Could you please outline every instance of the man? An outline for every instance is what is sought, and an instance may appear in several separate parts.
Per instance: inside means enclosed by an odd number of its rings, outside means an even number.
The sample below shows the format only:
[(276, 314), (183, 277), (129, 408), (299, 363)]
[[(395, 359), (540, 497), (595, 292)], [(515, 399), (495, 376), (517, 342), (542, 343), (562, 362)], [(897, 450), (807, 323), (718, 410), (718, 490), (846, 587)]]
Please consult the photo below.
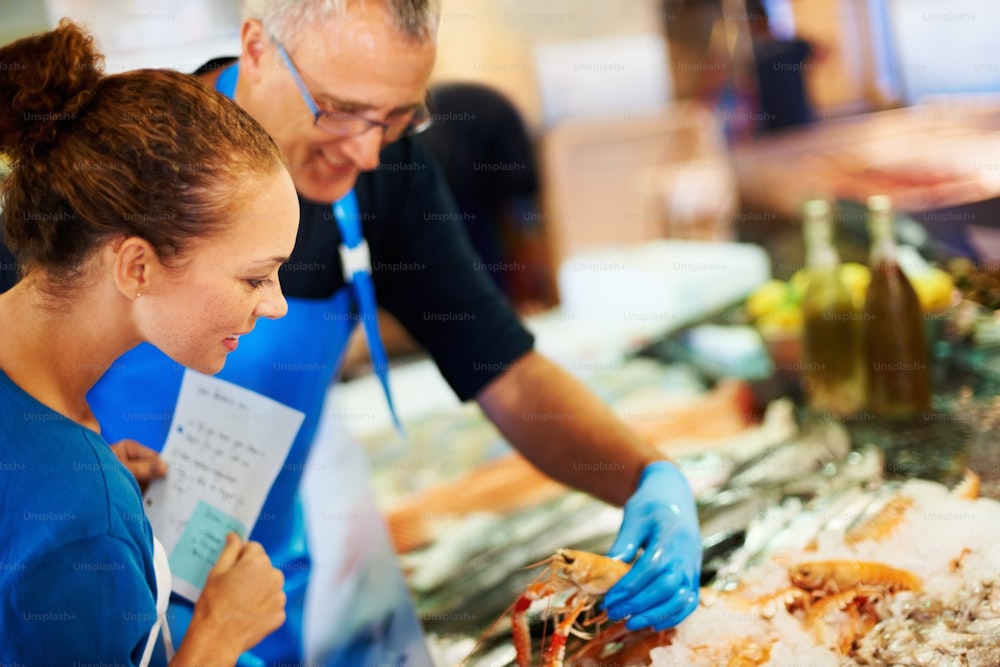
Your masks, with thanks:
[(747, 0), (747, 20), (753, 47), (755, 72), (757, 83), (758, 101), (762, 119), (758, 122), (758, 131), (763, 132), (810, 123), (815, 120), (815, 112), (808, 93), (805, 74), (813, 65), (809, 63), (818, 55), (809, 41), (796, 37), (778, 39), (771, 31), (769, 16), (762, 0)]
[[(199, 75), (243, 106), (271, 133), (287, 159), (301, 202), (300, 232), (289, 264), (280, 276), (290, 309), (280, 328), (264, 321), (243, 341), (220, 376), (307, 413), (299, 434), (252, 533), (286, 575), (287, 624), (244, 658), (245, 665), (301, 661), (303, 610), (310, 565), (298, 489), (329, 382), (335, 373), (349, 331), (358, 320), (368, 326), (374, 320), (365, 294), (365, 247), (350, 221), (359, 222), (370, 256), (377, 303), (394, 314), (433, 358), (461, 400), (475, 399), (508, 440), (537, 467), (558, 480), (625, 508), (623, 525), (610, 554), (631, 561), (643, 550), (631, 571), (605, 598), (611, 618), (629, 617), (630, 628), (673, 626), (697, 605), (701, 554), (696, 513), (688, 486), (677, 469), (639, 439), (574, 378), (531, 349), (534, 343), (486, 274), (479, 272), (440, 172), (408, 134), (418, 125), (435, 55), (436, 8), (433, 0), (249, 0), (245, 7), (238, 66), (206, 66)], [(403, 585), (386, 540), (376, 549), (353, 554), (348, 575), (324, 573), (324, 592), (345, 598), (342, 616), (330, 618), (324, 660), (331, 664), (430, 664), (405, 592), (374, 612), (383, 593), (366, 589), (389, 577)], [(109, 442), (130, 438), (159, 449), (164, 443), (182, 372), (142, 347), (115, 363), (89, 398)], [(367, 485), (345, 492), (345, 525), (329, 526), (343, 531), (344, 550), (357, 550), (374, 508)], [(172, 630), (183, 633), (185, 606), (177, 600)], [(371, 572), (378, 563), (393, 564), (391, 574)], [(386, 367), (375, 354), (377, 370)]]
[[(541, 310), (557, 303), (555, 278), (548, 269), (548, 251), (542, 217), (538, 209), (539, 177), (531, 137), (518, 108), (503, 93), (488, 85), (466, 82), (435, 84), (430, 91), (430, 106), (439, 117), (464, 119), (459, 121), (434, 123), (418, 137), (441, 167), (460, 211), (472, 246), (493, 278), (518, 312), (525, 313)], [(517, 170), (493, 171), (473, 168), (474, 162), (517, 164)]]

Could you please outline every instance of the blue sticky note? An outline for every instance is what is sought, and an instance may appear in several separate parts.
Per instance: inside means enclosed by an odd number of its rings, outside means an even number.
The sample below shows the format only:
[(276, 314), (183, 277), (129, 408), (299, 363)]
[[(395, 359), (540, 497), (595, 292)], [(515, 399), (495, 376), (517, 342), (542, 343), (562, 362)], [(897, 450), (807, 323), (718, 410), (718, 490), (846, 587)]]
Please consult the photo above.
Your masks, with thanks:
[(195, 586), (200, 590), (204, 584), (208, 573), (214, 565), (225, 544), (226, 535), (230, 532), (235, 532), (245, 538), (248, 532), (245, 526), (236, 519), (215, 507), (199, 501), (178, 542), (168, 558), (172, 576), (186, 581)]

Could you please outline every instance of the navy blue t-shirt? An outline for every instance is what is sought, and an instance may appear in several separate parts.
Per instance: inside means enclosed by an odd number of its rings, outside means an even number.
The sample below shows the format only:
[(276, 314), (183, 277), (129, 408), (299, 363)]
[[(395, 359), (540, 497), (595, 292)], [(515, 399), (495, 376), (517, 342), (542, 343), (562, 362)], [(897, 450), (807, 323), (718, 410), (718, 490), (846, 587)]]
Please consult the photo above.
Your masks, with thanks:
[(0, 663), (33, 666), (88, 664), (137, 665), (156, 617), (152, 530), (145, 516), (137, 483), (99, 435), (48, 408), (20, 389), (0, 370), (0, 603)]
[(754, 44), (761, 110), (765, 115), (761, 124), (763, 129), (776, 129), (806, 124), (815, 120), (815, 115), (806, 89), (805, 74), (812, 51), (810, 44), (802, 39), (781, 40), (780, 39), (755, 40)]

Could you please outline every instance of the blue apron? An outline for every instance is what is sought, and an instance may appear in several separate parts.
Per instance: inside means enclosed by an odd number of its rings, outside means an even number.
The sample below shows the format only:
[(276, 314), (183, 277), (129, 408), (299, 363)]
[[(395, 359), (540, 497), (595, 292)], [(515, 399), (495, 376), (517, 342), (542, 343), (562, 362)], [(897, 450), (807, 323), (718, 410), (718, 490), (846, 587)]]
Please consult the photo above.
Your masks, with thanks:
[[(274, 565), (284, 571), (287, 600), (285, 624), (240, 660), (240, 665), (262, 665), (274, 662), (304, 662), (303, 633), (306, 594), (310, 579), (311, 562), (299, 489), (319, 423), (325, 396), (334, 378), (355, 323), (362, 320), (368, 335), (373, 364), (386, 393), (395, 424), (399, 427), (388, 391), (388, 365), (377, 331), (374, 296), (354, 191), (333, 205), (344, 244), (341, 251), (349, 284), (327, 299), (288, 298), (288, 315), (278, 320), (259, 319), (252, 334), (241, 337), (239, 349), (231, 354), (218, 377), (259, 393), (305, 413), (305, 419), (249, 537), (262, 543)], [(330, 624), (327, 641), (320, 626), (321, 664), (432, 666), (422, 633), (383, 522), (361, 557), (370, 566), (352, 569), (350, 582), (327, 582), (332, 586), (352, 588), (363, 598), (365, 581), (387, 580), (394, 583), (390, 599), (360, 627), (342, 618), (321, 619), (321, 625)], [(185, 369), (145, 342), (116, 361), (87, 397), (109, 443), (130, 437), (159, 451), (165, 442)], [(179, 642), (190, 620), (192, 604), (175, 595), (168, 617), (175, 645)], [(365, 463), (354, 463), (365, 488), (353, 498), (355, 512), (359, 496), (373, 516), (378, 516)], [(235, 65), (221, 74), (216, 89), (232, 97), (237, 73)], [(353, 636), (345, 637), (339, 628), (344, 625), (352, 627)], [(365, 456), (352, 454), (343, 460), (365, 462)], [(345, 442), (336, 445), (357, 448), (357, 443)], [(355, 298), (363, 314), (354, 313)]]

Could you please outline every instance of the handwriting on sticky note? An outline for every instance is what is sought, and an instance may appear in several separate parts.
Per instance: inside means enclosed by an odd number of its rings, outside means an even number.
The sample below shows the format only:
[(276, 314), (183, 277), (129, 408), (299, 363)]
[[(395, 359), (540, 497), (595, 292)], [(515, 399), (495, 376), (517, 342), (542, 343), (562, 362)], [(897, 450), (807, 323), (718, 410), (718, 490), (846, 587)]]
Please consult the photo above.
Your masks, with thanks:
[(168, 438), (161, 455), (169, 464), (168, 476), (151, 484), (145, 496), (145, 506), (155, 534), (167, 551), (173, 573), (173, 591), (192, 600), (197, 600), (206, 577), (221, 550), (227, 532), (234, 531), (245, 537), (252, 530), (271, 486), (277, 476), (304, 418), (304, 414), (275, 401), (225, 381), (187, 370), (184, 377)]
[(198, 588), (202, 588), (208, 573), (218, 558), (225, 544), (226, 535), (230, 532), (235, 532), (245, 539), (247, 532), (246, 528), (242, 523), (215, 507), (199, 501), (193, 513), (187, 522), (177, 543), (169, 556), (169, 562), (172, 575), (184, 579)]

